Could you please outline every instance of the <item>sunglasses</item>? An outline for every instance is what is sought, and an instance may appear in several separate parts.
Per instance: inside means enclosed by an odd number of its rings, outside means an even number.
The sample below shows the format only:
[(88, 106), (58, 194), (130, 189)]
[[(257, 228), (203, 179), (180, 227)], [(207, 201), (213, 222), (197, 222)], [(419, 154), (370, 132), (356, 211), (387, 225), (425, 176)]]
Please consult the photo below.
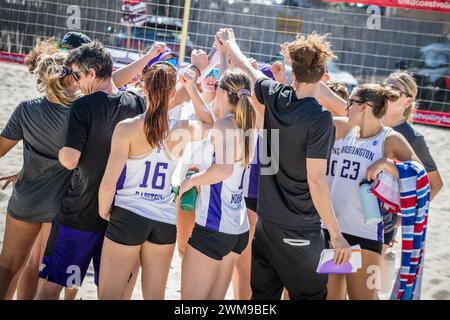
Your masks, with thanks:
[(208, 78), (212, 76), (214, 79), (218, 79), (219, 77), (219, 71), (220, 73), (219, 69), (215, 68), (213, 68), (206, 76), (206, 78)]
[(177, 58), (173, 57), (175, 58), (172, 58), (164, 61), (170, 64), (176, 68), (177, 68), (178, 64), (178, 62)]
[(372, 105), (365, 101), (353, 99), (348, 99), (347, 105), (347, 109), (348, 109), (354, 104), (352, 103), (356, 103), (360, 105), (365, 104), (366, 104), (373, 108), (373, 105)]
[(408, 93), (401, 90), (399, 90), (401, 89), (393, 85), (389, 85), (393, 90), (398, 91), (400, 96), (404, 95), (409, 98), (410, 98), (412, 97), (413, 96)]
[(71, 69), (71, 74), (76, 82), (79, 82), (80, 80), (80, 78), (81, 72), (75, 72), (72, 70)]

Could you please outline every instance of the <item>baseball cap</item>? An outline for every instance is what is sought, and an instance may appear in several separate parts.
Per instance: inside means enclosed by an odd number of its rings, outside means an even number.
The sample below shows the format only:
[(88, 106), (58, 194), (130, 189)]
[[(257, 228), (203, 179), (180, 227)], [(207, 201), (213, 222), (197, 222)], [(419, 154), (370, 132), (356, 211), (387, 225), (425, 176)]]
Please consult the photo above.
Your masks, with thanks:
[(66, 33), (62, 40), (60, 42), (60, 46), (62, 46), (70, 49), (74, 49), (79, 47), (87, 43), (91, 43), (92, 41), (88, 36), (80, 32), (75, 32), (71, 31), (71, 32)]

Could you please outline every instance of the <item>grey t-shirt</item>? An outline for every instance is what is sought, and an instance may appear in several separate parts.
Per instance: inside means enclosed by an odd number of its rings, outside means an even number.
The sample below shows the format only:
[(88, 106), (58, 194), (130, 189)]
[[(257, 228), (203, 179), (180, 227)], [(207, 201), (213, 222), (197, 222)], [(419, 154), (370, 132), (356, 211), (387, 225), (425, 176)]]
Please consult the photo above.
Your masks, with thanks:
[(33, 222), (51, 222), (56, 215), (60, 211), (62, 198), (67, 189), (71, 173), (58, 162), (58, 153), (64, 142), (64, 137), (68, 122), (69, 108), (51, 103), (46, 98), (42, 97), (31, 100), (24, 101), (18, 105), (1, 133), (2, 137), (15, 141), (23, 140), (23, 167), (19, 175), (12, 194), (8, 204), (8, 213), (18, 219)]
[(411, 127), (408, 123), (405, 122), (393, 128), (395, 131), (403, 135), (409, 143), (418, 157), (424, 165), (426, 171), (429, 172), (436, 171), (437, 167), (429, 151), (429, 149), (425, 141), (424, 136)]

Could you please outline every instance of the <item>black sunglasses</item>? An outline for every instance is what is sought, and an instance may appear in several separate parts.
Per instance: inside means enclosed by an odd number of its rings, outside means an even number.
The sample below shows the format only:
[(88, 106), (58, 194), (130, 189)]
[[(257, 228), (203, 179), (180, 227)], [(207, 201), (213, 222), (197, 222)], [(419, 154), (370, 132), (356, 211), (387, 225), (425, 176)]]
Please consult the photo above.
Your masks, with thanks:
[(79, 82), (80, 78), (80, 76), (81, 72), (76, 72), (72, 71), (71, 74), (73, 77), (75, 81)]
[(216, 92), (219, 87), (228, 93), (228, 95), (234, 94), (233, 93), (233, 92), (223, 86), (218, 82), (220, 81), (218, 81), (214, 84), (214, 88)]
[(399, 90), (401, 89), (393, 85), (389, 85), (392, 89), (399, 92), (400, 96), (403, 95), (404, 95), (409, 98), (410, 98), (412, 97), (413, 96), (408, 93), (401, 90)]
[(373, 108), (373, 105), (372, 105), (365, 101), (353, 99), (348, 99), (347, 105), (347, 109), (351, 107), (353, 104), (354, 103), (360, 104), (361, 105), (365, 103), (366, 104)]

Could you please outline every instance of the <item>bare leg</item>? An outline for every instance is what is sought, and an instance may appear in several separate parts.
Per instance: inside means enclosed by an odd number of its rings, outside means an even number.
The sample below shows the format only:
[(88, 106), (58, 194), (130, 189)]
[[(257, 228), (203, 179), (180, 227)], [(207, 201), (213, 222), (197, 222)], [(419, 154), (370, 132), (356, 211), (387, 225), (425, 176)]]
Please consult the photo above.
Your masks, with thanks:
[(35, 298), (35, 300), (59, 300), (60, 294), (63, 288), (61, 285), (54, 283), (48, 281), (44, 279), (39, 279), (38, 287), (37, 292)]
[(17, 300), (33, 300), (35, 296), (37, 289), (39, 277), (39, 267), (42, 260), (47, 243), (51, 228), (51, 223), (43, 223), (40, 232), (32, 249), (29, 257), (24, 268), (21, 273), (18, 284), (17, 291)]
[(74, 288), (65, 288), (64, 291), (64, 300), (75, 300), (78, 292), (78, 289)]
[(14, 296), (14, 295), (16, 292), (18, 282), (23, 269), (24, 269), (25, 266), (20, 269), (20, 270), (14, 277), (5, 296), (5, 300), (13, 300)]
[(366, 250), (362, 250), (362, 268), (359, 269), (358, 272), (347, 275), (346, 276), (348, 295), (350, 300), (378, 300), (378, 291), (381, 280), (381, 255), (371, 251)]
[(165, 297), (165, 292), (170, 266), (175, 248), (175, 244), (165, 245), (159, 245), (147, 241), (142, 246), (141, 252), (142, 274), (142, 288), (144, 300), (163, 300)]
[(250, 284), (251, 262), (251, 253), (252, 241), (254, 236), (256, 223), (257, 219), (257, 214), (253, 211), (248, 209), (247, 212), (249, 220), (250, 227), (249, 236), (249, 241), (246, 249), (242, 252), (237, 261), (233, 276), (233, 284), (234, 300), (250, 300), (252, 295), (251, 290)]
[(181, 282), (181, 300), (206, 300), (216, 280), (221, 265), (221, 261), (212, 259), (205, 255), (188, 244), (186, 250), (182, 263)]
[(236, 253), (232, 252), (225, 256), (222, 261), (220, 268), (213, 286), (208, 296), (208, 300), (224, 300), (231, 281), (236, 262), (240, 256)]
[(182, 259), (185, 252), (187, 243), (191, 235), (193, 229), (195, 225), (195, 212), (187, 212), (180, 209), (180, 199), (179, 197), (176, 204), (177, 206), (177, 240), (178, 254)]
[(124, 294), (123, 300), (131, 300), (135, 286), (139, 273), (141, 265), (140, 263), (140, 259), (139, 256), (133, 268), (133, 270), (131, 276), (128, 281)]
[(105, 237), (103, 245), (100, 267), (100, 274), (98, 291), (100, 300), (122, 300), (131, 274), (138, 258), (141, 246), (128, 246), (119, 244), (112, 241)]
[(31, 223), (18, 220), (7, 214), (5, 228), (2, 250), (0, 256), (0, 300), (5, 299), (8, 290), (14, 278), (24, 265), (38, 234), (41, 227), (41, 223)]
[(346, 276), (343, 274), (329, 274), (328, 276), (327, 291), (328, 291), (327, 300), (346, 300)]

